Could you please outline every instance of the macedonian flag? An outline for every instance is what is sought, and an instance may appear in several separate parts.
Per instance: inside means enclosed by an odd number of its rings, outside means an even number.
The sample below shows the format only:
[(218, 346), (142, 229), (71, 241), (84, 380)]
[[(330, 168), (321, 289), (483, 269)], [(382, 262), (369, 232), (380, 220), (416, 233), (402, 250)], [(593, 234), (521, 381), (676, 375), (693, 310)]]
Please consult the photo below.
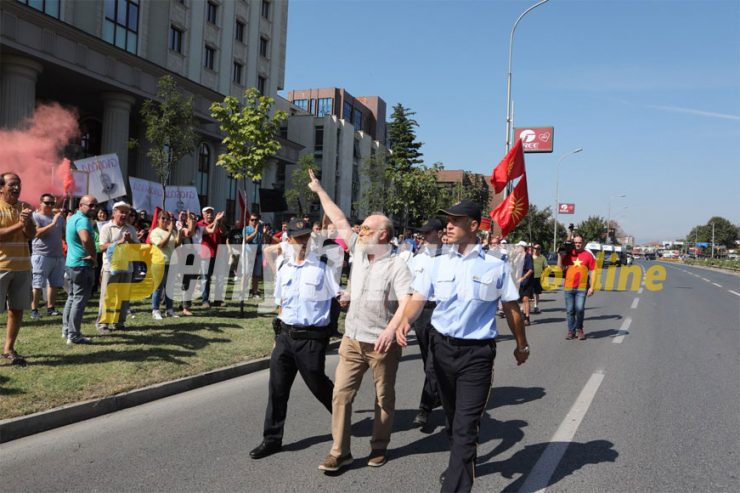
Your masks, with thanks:
[(528, 212), (529, 206), (526, 173), (524, 173), (520, 181), (514, 188), (511, 194), (490, 213), (492, 219), (500, 226), (502, 238), (509, 234)]
[(494, 187), (495, 193), (500, 193), (506, 186), (508, 182), (524, 174), (525, 170), (524, 158), (521, 139), (518, 139), (516, 143), (498, 165), (494, 169), (490, 181)]

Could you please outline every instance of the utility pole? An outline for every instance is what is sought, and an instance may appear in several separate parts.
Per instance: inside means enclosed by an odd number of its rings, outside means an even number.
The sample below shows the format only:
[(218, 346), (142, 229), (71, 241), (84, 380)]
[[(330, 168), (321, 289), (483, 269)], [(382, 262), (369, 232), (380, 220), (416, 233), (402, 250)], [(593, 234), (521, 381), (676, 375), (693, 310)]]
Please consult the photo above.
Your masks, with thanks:
[(711, 258), (714, 259), (715, 255), (715, 224), (716, 223), (712, 222), (712, 247)]

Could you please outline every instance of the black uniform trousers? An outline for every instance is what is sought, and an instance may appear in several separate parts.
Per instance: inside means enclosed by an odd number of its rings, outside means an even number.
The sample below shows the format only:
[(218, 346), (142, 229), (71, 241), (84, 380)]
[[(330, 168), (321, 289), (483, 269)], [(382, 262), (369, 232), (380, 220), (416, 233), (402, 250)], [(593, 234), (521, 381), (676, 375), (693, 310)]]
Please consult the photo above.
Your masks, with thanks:
[(432, 362), (437, 379), (439, 393), (448, 423), (448, 432), (451, 448), (449, 462), (441, 492), (469, 492), (472, 488), (475, 476), (475, 464), (481, 416), (485, 410), (489, 397), (492, 381), (493, 362), (496, 354), (496, 347), (493, 341), (480, 345), (455, 345), (447, 341), (443, 335), (432, 328), (431, 345)]
[(431, 317), (435, 307), (426, 307), (412, 326), (418, 342), (423, 363), (425, 378), (419, 405), (419, 409), (430, 412), (441, 404), (438, 394), (436, 376), (429, 355), (429, 351), (431, 332), (432, 328), (431, 323)]
[(272, 353), (270, 363), (269, 394), (263, 433), (264, 441), (270, 443), (282, 443), (283, 434), (290, 390), (298, 371), (309, 389), (331, 414), (332, 407), (333, 382), (325, 375), (325, 363), (326, 351), (329, 339), (294, 339), (284, 330), (276, 337), (276, 345)]

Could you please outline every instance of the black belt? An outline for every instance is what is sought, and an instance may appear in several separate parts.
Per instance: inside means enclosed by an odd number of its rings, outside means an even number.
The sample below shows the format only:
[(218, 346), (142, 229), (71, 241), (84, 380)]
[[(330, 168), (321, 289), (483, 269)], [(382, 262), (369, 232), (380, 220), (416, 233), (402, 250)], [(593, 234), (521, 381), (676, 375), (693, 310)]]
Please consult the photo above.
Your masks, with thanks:
[(423, 308), (426, 309), (432, 309), (436, 308), (436, 301), (426, 301), (426, 302)]
[(475, 339), (464, 339), (447, 336), (432, 328), (433, 332), (444, 341), (451, 345), (456, 346), (482, 346), (493, 345), (495, 348), (495, 339), (485, 339), (481, 340)]
[(298, 326), (287, 324), (281, 321), (281, 327), (292, 339), (310, 339), (321, 340), (329, 338), (330, 334), (328, 326), (321, 327), (315, 326)]

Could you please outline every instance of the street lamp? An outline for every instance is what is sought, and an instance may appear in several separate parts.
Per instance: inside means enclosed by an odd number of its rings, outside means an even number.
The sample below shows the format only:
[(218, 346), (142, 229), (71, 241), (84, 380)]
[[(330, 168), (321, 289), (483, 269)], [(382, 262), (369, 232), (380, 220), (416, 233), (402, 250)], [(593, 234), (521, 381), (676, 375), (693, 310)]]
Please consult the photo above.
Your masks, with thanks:
[(556, 166), (555, 193), (554, 221), (553, 246), (553, 250), (556, 251), (557, 249), (557, 227), (558, 223), (559, 203), (559, 167), (561, 162), (567, 157), (572, 155), (583, 151), (582, 146), (570, 152), (563, 155), (558, 159)]
[(611, 201), (616, 198), (623, 198), (627, 197), (627, 195), (622, 193), (614, 196), (611, 196), (608, 201), (608, 210), (607, 231), (607, 245), (609, 242), (609, 231), (611, 224)]
[(518, 24), (525, 15), (535, 8), (545, 3), (550, 0), (540, 0), (539, 2), (533, 5), (523, 12), (516, 20), (512, 28), (510, 35), (508, 57), (507, 89), (506, 116), (506, 130), (505, 149), (507, 154), (509, 152), (511, 145), (510, 138), (511, 140), (511, 91), (512, 69), (512, 54), (514, 33)]

